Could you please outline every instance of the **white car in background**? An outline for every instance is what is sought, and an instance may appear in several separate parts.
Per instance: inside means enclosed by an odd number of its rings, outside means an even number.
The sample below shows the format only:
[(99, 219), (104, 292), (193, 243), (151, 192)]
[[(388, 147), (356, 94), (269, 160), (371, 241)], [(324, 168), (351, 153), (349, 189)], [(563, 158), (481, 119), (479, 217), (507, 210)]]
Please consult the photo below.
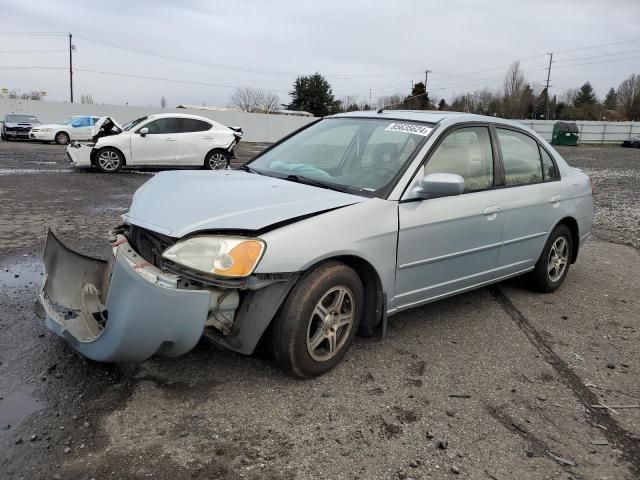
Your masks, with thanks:
[(55, 142), (60, 145), (68, 145), (72, 141), (86, 141), (91, 139), (94, 126), (100, 119), (100, 117), (84, 115), (79, 116), (72, 116), (68, 117), (60, 123), (39, 125), (31, 129), (28, 137), (32, 140), (47, 142)]
[(95, 167), (103, 173), (116, 173), (124, 166), (130, 167), (145, 166), (161, 167), (168, 166), (198, 166), (213, 170), (227, 168), (233, 155), (233, 150), (242, 136), (242, 129), (226, 126), (207, 118), (193, 115), (168, 113), (144, 116), (121, 126), (109, 117), (104, 117), (94, 125), (92, 143), (75, 143), (67, 147), (67, 152), (72, 164), (77, 167)]

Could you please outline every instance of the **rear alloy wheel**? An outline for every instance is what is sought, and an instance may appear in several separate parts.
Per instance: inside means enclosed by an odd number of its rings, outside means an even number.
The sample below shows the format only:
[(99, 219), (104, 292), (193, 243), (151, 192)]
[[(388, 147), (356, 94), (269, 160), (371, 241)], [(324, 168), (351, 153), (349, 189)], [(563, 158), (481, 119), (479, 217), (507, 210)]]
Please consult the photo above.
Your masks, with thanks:
[(123, 161), (122, 154), (116, 149), (107, 147), (98, 151), (95, 158), (95, 164), (99, 171), (106, 173), (114, 173), (118, 171), (122, 168), (124, 162)]
[(571, 233), (568, 227), (563, 224), (559, 224), (553, 231), (549, 237), (541, 255), (534, 269), (529, 276), (531, 286), (536, 290), (545, 293), (549, 293), (554, 291), (561, 286), (569, 270), (573, 253), (573, 242)]
[(274, 323), (271, 336), (273, 355), (277, 363), (287, 372), (297, 377), (308, 378), (320, 375), (327, 372), (340, 362), (347, 350), (358, 327), (363, 308), (363, 286), (357, 273), (349, 267), (339, 262), (328, 262), (305, 274), (291, 291)]
[(59, 145), (67, 145), (70, 143), (70, 139), (69, 135), (65, 132), (58, 132), (55, 137), (55, 143)]
[(228, 168), (230, 164), (230, 156), (228, 152), (224, 150), (215, 150), (206, 155), (204, 167), (211, 170), (222, 170)]

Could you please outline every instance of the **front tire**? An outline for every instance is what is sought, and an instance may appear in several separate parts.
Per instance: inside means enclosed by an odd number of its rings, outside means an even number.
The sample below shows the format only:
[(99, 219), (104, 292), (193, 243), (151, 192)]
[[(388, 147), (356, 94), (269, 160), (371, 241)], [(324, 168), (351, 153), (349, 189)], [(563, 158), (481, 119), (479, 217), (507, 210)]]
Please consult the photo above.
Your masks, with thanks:
[(274, 323), (271, 339), (274, 358), (281, 368), (288, 373), (301, 378), (310, 378), (326, 373), (337, 365), (344, 356), (358, 328), (363, 309), (364, 299), (363, 287), (357, 272), (340, 262), (330, 261), (305, 274), (291, 291)]
[(67, 145), (70, 143), (70, 139), (69, 135), (65, 132), (57, 132), (55, 136), (55, 143), (59, 145)]
[(116, 173), (121, 169), (124, 163), (124, 159), (121, 152), (114, 148), (106, 147), (98, 151), (95, 156), (95, 165), (100, 172), (105, 173)]
[(568, 273), (570, 266), (573, 253), (573, 238), (569, 229), (566, 225), (560, 224), (555, 227), (548, 239), (534, 270), (529, 275), (529, 282), (532, 289), (544, 293), (550, 293), (558, 289), (564, 281)]
[(230, 164), (230, 155), (227, 151), (220, 149), (209, 152), (205, 158), (204, 167), (210, 170), (222, 170), (228, 168)]

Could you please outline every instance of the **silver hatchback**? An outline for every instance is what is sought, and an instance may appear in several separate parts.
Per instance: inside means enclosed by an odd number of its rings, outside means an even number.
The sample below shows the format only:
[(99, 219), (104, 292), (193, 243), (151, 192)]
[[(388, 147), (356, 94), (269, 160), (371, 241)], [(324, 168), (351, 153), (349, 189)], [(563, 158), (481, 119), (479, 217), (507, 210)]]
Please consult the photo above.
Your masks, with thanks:
[(369, 336), (383, 334), (388, 315), (525, 273), (533, 289), (550, 293), (562, 284), (592, 226), (593, 208), (591, 183), (584, 173), (567, 165), (560, 155), (536, 133), (513, 121), (459, 113), (399, 111), (347, 113), (321, 119), (288, 136), (236, 171), (159, 173), (136, 192), (129, 210), (112, 233), (113, 258), (107, 262), (83, 256), (66, 248), (51, 232), (45, 250), (45, 278), (40, 297), (49, 328), (66, 339), (81, 353), (100, 362), (141, 361), (155, 354), (174, 356), (188, 352), (203, 335), (221, 346), (243, 354), (251, 354), (262, 339), (279, 365), (294, 376), (313, 377), (332, 369), (342, 358), (356, 333)]

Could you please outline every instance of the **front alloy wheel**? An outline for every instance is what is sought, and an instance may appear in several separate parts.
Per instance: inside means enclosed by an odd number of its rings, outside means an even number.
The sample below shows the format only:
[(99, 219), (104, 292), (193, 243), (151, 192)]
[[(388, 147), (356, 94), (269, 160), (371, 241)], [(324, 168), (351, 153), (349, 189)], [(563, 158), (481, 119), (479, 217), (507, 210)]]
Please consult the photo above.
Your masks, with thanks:
[(99, 171), (106, 173), (114, 173), (120, 170), (122, 166), (123, 162), (120, 154), (117, 150), (110, 148), (106, 148), (99, 151), (96, 159), (95, 163)]
[(354, 319), (353, 294), (346, 286), (338, 286), (327, 291), (315, 306), (308, 324), (307, 333), (307, 350), (311, 358), (317, 361), (322, 362), (330, 359), (340, 351), (349, 337)]
[(297, 377), (308, 378), (320, 375), (327, 372), (340, 362), (347, 350), (358, 327), (363, 310), (364, 298), (363, 286), (357, 273), (345, 264), (335, 261), (329, 261), (305, 273), (290, 292), (272, 326), (271, 337), (271, 348), (276, 362), (287, 372)]
[(55, 142), (59, 145), (66, 145), (70, 143), (70, 138), (68, 134), (64, 132), (58, 132), (55, 137)]

